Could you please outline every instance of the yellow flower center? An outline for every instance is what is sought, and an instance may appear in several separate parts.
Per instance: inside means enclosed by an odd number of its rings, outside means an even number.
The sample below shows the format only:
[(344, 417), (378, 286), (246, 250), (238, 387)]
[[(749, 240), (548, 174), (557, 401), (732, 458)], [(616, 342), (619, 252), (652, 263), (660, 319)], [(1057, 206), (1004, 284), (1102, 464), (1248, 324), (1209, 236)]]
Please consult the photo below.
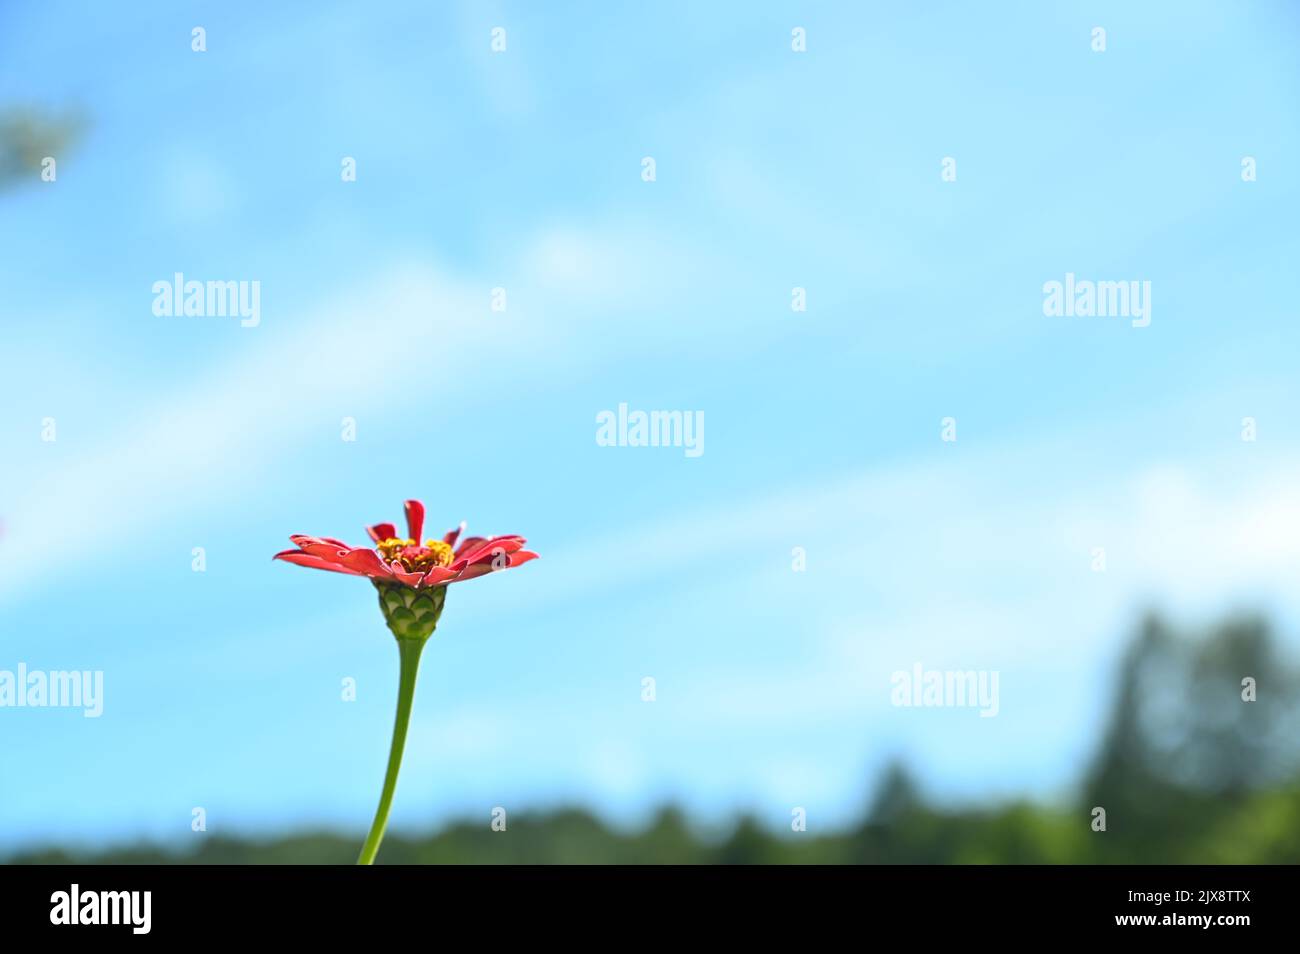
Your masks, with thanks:
[(426, 540), (423, 547), (417, 545), (416, 541), (411, 539), (387, 538), (377, 544), (376, 549), (386, 563), (398, 562), (408, 571), (423, 571), (435, 566), (448, 566), (452, 563), (454, 552), (452, 547), (444, 541), (434, 539)]

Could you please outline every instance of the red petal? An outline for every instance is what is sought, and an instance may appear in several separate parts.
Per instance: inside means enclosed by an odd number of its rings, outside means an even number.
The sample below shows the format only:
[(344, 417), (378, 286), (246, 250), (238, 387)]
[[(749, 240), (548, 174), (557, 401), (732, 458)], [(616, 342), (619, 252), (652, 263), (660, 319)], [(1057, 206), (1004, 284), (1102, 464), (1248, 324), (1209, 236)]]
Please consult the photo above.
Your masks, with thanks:
[(443, 542), (454, 547), (459, 536), (466, 529), (466, 522), (462, 521), (459, 526), (449, 531), (444, 535)]
[(490, 560), (494, 558), (497, 552), (512, 553), (522, 548), (525, 542), (524, 538), (512, 535), (492, 538), (485, 541), (471, 550), (462, 551), (462, 556), (458, 557), (452, 565), (452, 569), (462, 569), (468, 565), (475, 564), (485, 559)]
[(481, 563), (467, 567), (462, 570), (452, 579), (448, 582), (459, 582), (473, 579), (492, 572), (492, 565), (489, 563)]
[(391, 523), (381, 523), (367, 528), (367, 532), (374, 542), (378, 543), (385, 539), (395, 538), (396, 534), (396, 527)]
[(358, 548), (340, 556), (339, 562), (349, 568), (366, 576), (382, 578), (389, 578), (393, 575), (391, 570), (372, 549)]
[(404, 504), (410, 539), (414, 540), (416, 545), (420, 545), (425, 515), (424, 505), (419, 500), (407, 500)]
[(479, 536), (466, 537), (455, 550), (454, 555), (457, 559), (462, 554), (484, 542), (487, 538)]
[(332, 541), (325, 538), (319, 538), (303, 535), (295, 535), (290, 538), (301, 550), (328, 562), (337, 563), (343, 555), (350, 551), (354, 548), (339, 541)]
[(399, 561), (394, 561), (389, 567), (393, 577), (403, 584), (412, 587), (416, 587), (420, 584), (424, 577), (422, 572), (407, 572)]
[[(448, 583), (469, 580), (494, 572), (496, 568), (491, 561), (476, 563), (466, 567), (458, 573)], [(519, 550), (511, 555), (508, 565), (500, 568), (502, 570), (509, 569), (538, 558), (538, 554), (531, 551)]]
[(498, 567), (493, 557), (467, 566), (458, 574), (453, 582), (472, 579), (499, 570), (505, 570), (537, 558), (537, 554), (530, 551), (521, 550), (512, 554), (509, 561), (505, 565)]
[(456, 577), (456, 572), (446, 567), (435, 566), (430, 568), (425, 575), (423, 579), (423, 585), (427, 587), (441, 584)]
[(472, 562), (477, 558), (474, 554), (481, 554), (483, 549), (512, 542), (519, 545), (513, 547), (512, 551), (526, 542), (524, 537), (516, 535), (502, 535), (488, 538), (470, 538), (462, 543), (455, 553), (455, 562), (459, 562), (468, 558)]
[(301, 541), (307, 541), (315, 543), (323, 543), (343, 549), (347, 550), (354, 549), (351, 545), (343, 541), (327, 537), (318, 537), (307, 535), (298, 534), (291, 535), (290, 539), (296, 544), (301, 546)]
[(273, 558), (286, 561), (293, 564), (332, 571), (352, 575), (364, 575), (343, 566), (297, 550), (291, 550), (275, 554)]
[(511, 556), (510, 561), (505, 565), (498, 567), (490, 560), (473, 564), (463, 569), (451, 582), (457, 582), (469, 580), (498, 571), (503, 571), (533, 559), (537, 558), (537, 554), (527, 551), (520, 551)]

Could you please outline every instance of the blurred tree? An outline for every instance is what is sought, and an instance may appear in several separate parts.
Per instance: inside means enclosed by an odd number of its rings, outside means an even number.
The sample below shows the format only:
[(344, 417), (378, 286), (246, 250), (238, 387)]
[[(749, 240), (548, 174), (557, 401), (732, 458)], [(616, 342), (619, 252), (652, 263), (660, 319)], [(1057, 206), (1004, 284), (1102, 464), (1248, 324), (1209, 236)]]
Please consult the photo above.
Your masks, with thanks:
[(29, 177), (31, 182), (38, 182), (45, 157), (61, 158), (80, 135), (85, 125), (83, 117), (76, 112), (60, 117), (53, 117), (31, 108), (11, 108), (0, 110), (0, 188), (16, 184)]
[[(949, 810), (929, 806), (905, 765), (895, 761), (884, 770), (862, 822), (844, 831), (816, 835), (768, 829), (751, 815), (742, 815), (733, 831), (719, 841), (696, 834), (679, 808), (665, 807), (639, 832), (619, 831), (582, 809), (511, 816), (508, 832), (493, 832), (482, 819), (452, 825), (424, 838), (394, 834), (385, 842), (381, 863), (1082, 863), (1300, 863), (1300, 748), (1295, 741), (1300, 681), (1279, 655), (1266, 625), (1252, 616), (1227, 620), (1200, 639), (1175, 634), (1156, 616), (1147, 616), (1119, 663), (1114, 700), (1095, 760), (1082, 782), (1081, 801), (1054, 808), (1022, 802), (996, 807)], [(153, 846), (126, 847), (89, 857), (56, 850), (29, 853), (13, 860), (27, 862), (350, 863), (358, 840), (334, 834), (297, 834), (265, 843), (217, 837), (202, 840), (192, 853), (165, 851)], [(1093, 805), (1107, 809), (1107, 831), (1093, 832), (1090, 823)], [(1242, 680), (1255, 679), (1256, 701), (1243, 699)]]
[[(1279, 656), (1265, 622), (1249, 615), (1227, 620), (1200, 638), (1174, 634), (1156, 616), (1148, 616), (1120, 663), (1116, 695), (1102, 745), (1084, 786), (1084, 812), (1099, 806), (1106, 810), (1108, 836), (1092, 842), (1106, 860), (1169, 859), (1190, 844), (1188, 834), (1239, 808), (1256, 793), (1275, 789), (1294, 776), (1298, 768), (1295, 735), (1298, 696), (1296, 675)], [(1251, 697), (1248, 687), (1253, 686), (1264, 693)]]
[(912, 775), (901, 761), (895, 760), (887, 766), (878, 785), (875, 796), (867, 813), (867, 823), (877, 825), (887, 825), (896, 823), (914, 811), (922, 807), (923, 802), (919, 788)]

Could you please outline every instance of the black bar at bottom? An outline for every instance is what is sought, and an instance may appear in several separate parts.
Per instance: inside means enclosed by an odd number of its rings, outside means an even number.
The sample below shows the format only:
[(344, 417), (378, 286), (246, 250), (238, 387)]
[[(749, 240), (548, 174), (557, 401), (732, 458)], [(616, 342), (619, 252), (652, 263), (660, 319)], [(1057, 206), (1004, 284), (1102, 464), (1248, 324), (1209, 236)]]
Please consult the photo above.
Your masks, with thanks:
[(449, 928), (463, 941), (499, 939), (503, 931), (531, 932), (532, 939), (593, 937), (613, 942), (620, 924), (630, 937), (673, 929), (735, 937), (783, 929), (804, 937), (847, 930), (855, 937), (887, 936), (876, 931), (920, 931), (917, 938), (1033, 938), (1059, 934), (1186, 938), (1196, 933), (1223, 942), (1282, 933), (1295, 924), (1294, 869), (1281, 867), (407, 867), (68, 866), (0, 867), (0, 935), (10, 942), (22, 938), (89, 941), (145, 939), (220, 941), (280, 937), (328, 942), (367, 938), (373, 945), (403, 933), (436, 945), (450, 942)]

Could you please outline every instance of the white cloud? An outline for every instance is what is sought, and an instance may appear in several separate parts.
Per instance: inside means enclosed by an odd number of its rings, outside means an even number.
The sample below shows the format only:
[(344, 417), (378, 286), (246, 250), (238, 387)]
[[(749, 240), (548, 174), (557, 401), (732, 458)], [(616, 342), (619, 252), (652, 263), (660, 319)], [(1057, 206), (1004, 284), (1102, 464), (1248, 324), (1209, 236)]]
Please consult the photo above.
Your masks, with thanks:
[[(311, 303), (306, 313), (316, 317), (294, 316), (289, 333), (280, 333), (278, 318), (264, 309), (262, 327), (233, 331), (248, 337), (249, 347), (200, 378), (169, 394), (153, 394), (132, 420), (91, 446), (54, 458), (55, 462), (22, 475), (26, 492), (10, 509), (4, 546), (0, 548), (0, 598), (47, 572), (50, 566), (29, 556), (43, 551), (50, 540), (111, 539), (144, 514), (158, 520), (187, 500), (203, 499), (208, 507), (236, 492), (276, 457), (274, 451), (338, 422), (321, 420), (320, 392), (345, 389), (357, 416), (412, 397), (411, 387), (400, 393), (368, 385), (383, 369), (409, 363), (411, 354), (433, 353), (434, 341), (441, 360), (501, 359), (512, 352), (505, 323), (468, 328), (473, 316), (486, 310), (486, 294), (423, 267), (394, 268), (370, 287), (337, 300)], [(420, 399), (451, 396), (445, 377), (413, 374), (413, 387), (425, 389)], [(173, 318), (164, 321), (209, 320)]]
[[(725, 505), (703, 504), (697, 513), (642, 524), (547, 555), (552, 562), (581, 564), (585, 572), (549, 582), (547, 597), (565, 601), (580, 592), (607, 588), (707, 564), (721, 572), (764, 573), (795, 544), (808, 549), (808, 574), (855, 575), (872, 580), (873, 590), (890, 594), (887, 604), (920, 612), (933, 605), (932, 591), (943, 591), (947, 602), (978, 607), (1031, 605), (1048, 595), (1068, 614), (1102, 602), (1113, 607), (1164, 597), (1202, 611), (1227, 610), (1236, 600), (1268, 596), (1300, 612), (1300, 593), (1291, 585), (1300, 550), (1300, 459), (1280, 456), (1263, 465), (1243, 469), (1234, 451), (1175, 462), (1135, 462), (1098, 483), (1095, 475), (1052, 464), (1059, 446), (1054, 440), (1032, 445), (1004, 445), (965, 456), (959, 465), (932, 457), (886, 465), (822, 483), (757, 494)], [(1092, 548), (1106, 548), (1107, 572), (1092, 571)], [(749, 554), (765, 553), (766, 567)]]
[[(449, 276), (408, 258), (359, 289), (323, 288), (319, 298), (284, 314), (264, 295), (260, 327), (230, 329), (241, 345), (234, 354), (198, 377), (167, 392), (140, 390), (143, 403), (125, 411), (122, 423), (95, 443), (73, 444), (71, 421), (60, 419), (58, 453), (35, 455), (0, 477), (5, 503), (4, 539), (0, 549), (0, 601), (51, 571), (52, 565), (30, 559), (52, 540), (112, 539), (147, 514), (155, 522), (194, 499), (210, 510), (229, 501), (259, 475), (283, 464), (285, 450), (340, 425), (322, 411), (321, 396), (345, 397), (349, 414), (360, 418), (387, 409), (438, 404), (443, 410), (482, 397), (458, 389), (459, 377), (444, 370), (492, 367), (497, 375), (509, 375), (516, 398), (529, 387), (548, 388), (560, 364), (577, 365), (624, 346), (616, 336), (583, 334), (610, 290), (644, 288), (650, 271), (675, 259), (657, 254), (646, 240), (569, 227), (540, 233), (511, 254), (521, 274), (538, 288), (522, 305), (513, 297), (506, 313), (489, 311), (491, 281)], [(567, 335), (570, 346), (530, 378), (538, 357)], [(378, 386), (391, 369), (404, 369), (400, 388)], [(171, 323), (220, 319), (174, 317), (153, 319)], [(70, 390), (83, 404), (95, 394)]]

